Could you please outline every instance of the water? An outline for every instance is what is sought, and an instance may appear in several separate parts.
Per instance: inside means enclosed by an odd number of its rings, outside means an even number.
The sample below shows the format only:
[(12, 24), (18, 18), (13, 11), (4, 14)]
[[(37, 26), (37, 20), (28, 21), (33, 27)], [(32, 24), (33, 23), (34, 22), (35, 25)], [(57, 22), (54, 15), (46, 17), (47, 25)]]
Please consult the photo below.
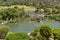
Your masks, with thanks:
[(33, 32), (35, 27), (37, 26), (41, 26), (43, 24), (48, 24), (52, 26), (52, 28), (60, 28), (60, 23), (56, 23), (52, 22), (48, 23), (49, 22), (45, 23), (22, 23), (15, 25), (16, 24), (9, 25), (10, 27), (10, 31), (15, 32)]
[(9, 28), (9, 31), (12, 32), (24, 32), (28, 33), (29, 32), (33, 32), (35, 27), (37, 26), (41, 26), (43, 24), (48, 24), (52, 26), (52, 28), (60, 28), (60, 23), (51, 22), (43, 23), (38, 23), (34, 22), (36, 23), (25, 23), (13, 24), (8, 24)]

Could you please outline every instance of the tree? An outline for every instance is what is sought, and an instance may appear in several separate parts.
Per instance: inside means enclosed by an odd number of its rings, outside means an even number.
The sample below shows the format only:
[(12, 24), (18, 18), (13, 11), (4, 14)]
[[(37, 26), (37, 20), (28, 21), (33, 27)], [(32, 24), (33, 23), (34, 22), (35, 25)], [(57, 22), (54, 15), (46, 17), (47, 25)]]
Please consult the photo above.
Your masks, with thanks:
[(42, 36), (43, 37), (47, 38), (45, 39), (48, 40), (49, 40), (49, 36), (50, 38), (52, 34), (52, 31), (51, 26), (46, 24), (47, 25), (42, 25), (40, 28), (40, 33)]

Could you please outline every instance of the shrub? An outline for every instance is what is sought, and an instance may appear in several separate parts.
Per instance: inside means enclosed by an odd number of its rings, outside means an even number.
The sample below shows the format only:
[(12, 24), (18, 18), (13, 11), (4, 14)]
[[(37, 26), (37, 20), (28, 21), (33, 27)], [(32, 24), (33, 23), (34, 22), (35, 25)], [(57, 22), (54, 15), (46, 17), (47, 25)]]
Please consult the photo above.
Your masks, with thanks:
[(48, 40), (49, 36), (50, 38), (52, 34), (52, 30), (50, 25), (42, 25), (40, 28), (40, 33), (42, 36), (43, 37), (44, 37)]
[(53, 30), (54, 40), (60, 40), (60, 29), (55, 29)]
[(0, 28), (0, 39), (4, 39), (7, 34), (9, 29), (7, 28), (9, 27), (4, 27)]
[(46, 39), (42, 37), (40, 33), (40, 27), (35, 27), (35, 28), (34, 32), (31, 33), (31, 37), (32, 36), (34, 40), (42, 40)]
[(30, 40), (29, 36), (25, 33), (21, 32), (20, 33), (16, 33), (8, 34), (5, 39), (8, 40)]

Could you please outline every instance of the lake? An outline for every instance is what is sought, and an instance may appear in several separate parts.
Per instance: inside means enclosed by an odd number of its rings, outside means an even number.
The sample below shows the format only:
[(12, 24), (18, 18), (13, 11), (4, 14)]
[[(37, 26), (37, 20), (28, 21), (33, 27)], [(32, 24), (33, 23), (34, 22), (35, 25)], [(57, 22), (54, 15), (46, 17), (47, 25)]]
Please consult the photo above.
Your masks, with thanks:
[[(9, 28), (9, 31), (12, 32), (24, 32), (28, 33), (29, 32), (33, 32), (35, 27), (37, 26), (41, 26), (43, 24), (48, 24), (52, 26), (52, 28), (60, 28), (60, 23), (56, 22), (49, 22), (41, 23), (33, 22), (35, 23), (30, 23), (26, 22), (28, 23), (25, 22), (25, 23), (13, 24), (14, 23), (8, 24)], [(2, 25), (1, 23), (0, 26)]]

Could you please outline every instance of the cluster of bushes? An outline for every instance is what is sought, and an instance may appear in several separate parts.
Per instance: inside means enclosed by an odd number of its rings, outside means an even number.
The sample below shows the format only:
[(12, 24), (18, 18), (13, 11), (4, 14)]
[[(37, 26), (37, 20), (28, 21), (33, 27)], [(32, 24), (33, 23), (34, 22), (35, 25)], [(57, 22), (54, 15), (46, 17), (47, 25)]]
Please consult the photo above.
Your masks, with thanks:
[(0, 1), (0, 6), (6, 6), (17, 5), (22, 5), (33, 6), (37, 6), (35, 5), (39, 2), (28, 0), (12, 0), (14, 1), (10, 0), (4, 0), (6, 1), (2, 0), (4, 1)]
[[(24, 2), (22, 2), (22, 3), (20, 2), (19, 3), (15, 1), (12, 4), (11, 2), (5, 2), (5, 3), (2, 3), (2, 5), (10, 6), (9, 5), (18, 5), (19, 4), (19, 5), (29, 5), (29, 6), (34, 6), (36, 8), (36, 11), (35, 11), (36, 13), (45, 14), (45, 16), (47, 16), (47, 19), (52, 19), (53, 20), (54, 19), (54, 20), (59, 20), (60, 21), (60, 18), (59, 17), (60, 17), (60, 5), (59, 4), (52, 4), (50, 3), (50, 4), (49, 3), (44, 4), (44, 3), (38, 3), (34, 1), (35, 2), (29, 3), (30, 2), (25, 0)], [(4, 19), (4, 20), (7, 20), (10, 19), (12, 17), (13, 20), (14, 18), (24, 15), (25, 12), (23, 11), (23, 9), (22, 10), (19, 9), (20, 8), (16, 9), (16, 8), (12, 8), (12, 9), (6, 9), (6, 10), (0, 11), (0, 15), (1, 15), (2, 12), (5, 16), (2, 17), (2, 16), (0, 16), (0, 19)], [(14, 13), (14, 16), (10, 16), (10, 17), (8, 16), (9, 18), (7, 18), (6, 19), (4, 18), (6, 16), (5, 14), (7, 14), (8, 13), (8, 15), (12, 15), (12, 13)], [(16, 13), (18, 14), (16, 15)], [(10, 11), (12, 11), (10, 12)], [(20, 12), (20, 11), (22, 11)], [(26, 1), (26, 2), (25, 1)], [(21, 3), (21, 4), (20, 4)], [(7, 11), (8, 10), (8, 11)], [(58, 15), (57, 14), (58, 14)], [(57, 15), (57, 16), (56, 15)], [(53, 16), (53, 17), (52, 17)], [(56, 17), (55, 17), (56, 16)]]
[(49, 3), (54, 4), (59, 4), (60, 1), (58, 0), (53, 0), (55, 1), (51, 0), (52, 1), (48, 0), (43, 0), (45, 1), (39, 0), (0, 0), (0, 5), (6, 6), (15, 5), (26, 5), (35, 6), (39, 3), (41, 3), (39, 2), (46, 4), (48, 3), (51, 4)]
[[(45, 14), (46, 13), (47, 15), (50, 15), (50, 14), (60, 14), (60, 5), (59, 4), (43, 4), (43, 3), (39, 3), (39, 5), (36, 6), (37, 10), (36, 12), (38, 12), (39, 11), (40, 13), (43, 12)], [(43, 9), (41, 10), (41, 9)], [(42, 10), (44, 10), (42, 11)]]
[(34, 39), (32, 40), (60, 40), (60, 29), (55, 30), (57, 29), (52, 29), (50, 25), (43, 25), (39, 27), (35, 27), (35, 28), (34, 32), (31, 33), (31, 37), (32, 35)]
[(45, 24), (46, 25), (43, 25), (39, 27), (35, 27), (35, 29), (33, 33), (32, 31), (30, 35), (27, 35), (27, 33), (20, 32), (18, 33), (8, 32), (9, 28), (8, 27), (4, 27), (0, 28), (0, 39), (11, 40), (60, 40), (60, 29), (51, 29), (53, 28), (49, 25)]
[(23, 18), (25, 14), (24, 9), (22, 8), (19, 9), (18, 7), (13, 7), (15, 8), (9, 8), (0, 10), (0, 20), (8, 21), (12, 21), (19, 18)]
[(60, 17), (59, 19), (60, 15), (60, 5), (58, 4), (48, 4), (38, 3), (40, 4), (36, 6), (36, 9), (38, 9), (34, 12), (41, 14), (45, 14), (43, 15), (47, 16), (48, 20), (49, 19), (59, 20), (60, 22)]

